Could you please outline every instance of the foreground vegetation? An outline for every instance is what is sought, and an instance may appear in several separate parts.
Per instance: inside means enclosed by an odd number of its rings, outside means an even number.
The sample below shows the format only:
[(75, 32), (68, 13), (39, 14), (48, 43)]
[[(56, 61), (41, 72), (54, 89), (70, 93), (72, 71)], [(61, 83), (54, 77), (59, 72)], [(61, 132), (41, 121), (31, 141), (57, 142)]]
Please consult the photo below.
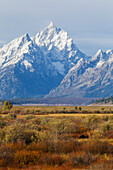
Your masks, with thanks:
[(82, 107), (78, 106), (74, 107), (65, 107), (61, 106), (57, 107), (29, 107), (15, 106), (9, 110), (5, 109), (1, 106), (0, 115), (0, 167), (3, 168), (9, 167), (15, 169), (23, 168), (32, 169), (62, 169), (68, 170), (73, 169), (88, 169), (92, 170), (103, 169), (113, 169), (113, 107)]

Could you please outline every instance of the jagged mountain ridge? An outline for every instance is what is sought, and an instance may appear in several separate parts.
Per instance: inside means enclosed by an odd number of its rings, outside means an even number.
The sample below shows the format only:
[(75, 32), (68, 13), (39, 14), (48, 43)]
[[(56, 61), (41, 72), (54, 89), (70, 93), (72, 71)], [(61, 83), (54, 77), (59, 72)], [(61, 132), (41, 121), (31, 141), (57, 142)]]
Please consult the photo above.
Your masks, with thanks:
[(44, 29), (44, 30), (39, 32), (35, 37), (31, 37), (27, 34), (18, 38), (3, 46), (0, 50), (0, 98), (6, 98), (29, 97), (37, 97), (47, 94), (52, 89), (58, 86), (63, 78), (73, 66), (75, 66), (80, 59), (82, 58), (85, 60), (89, 59), (85, 54), (81, 52), (73, 42), (73, 40), (68, 36), (66, 32), (59, 28), (58, 28), (51, 22), (49, 26)]
[(82, 60), (84, 59), (80, 59), (78, 63), (72, 68), (69, 71), (60, 84), (56, 89), (51, 91), (48, 96), (51, 97), (61, 97), (59, 96), (68, 97), (83, 97), (81, 98), (88, 97), (107, 97), (113, 95), (113, 52), (112, 50), (108, 50), (105, 52), (104, 52), (101, 50), (99, 50), (95, 56), (90, 59), (92, 60), (87, 61)]
[(68, 36), (67, 32), (63, 31), (61, 28), (57, 28), (52, 21), (49, 26), (42, 31), (37, 34), (34, 38), (35, 43), (40, 47), (46, 57), (49, 58), (50, 61), (58, 71), (59, 72), (64, 75), (67, 74), (67, 73), (71, 67), (72, 68), (81, 58), (84, 58), (86, 60), (90, 58), (83, 53), (77, 48), (76, 44), (74, 44), (73, 39)]

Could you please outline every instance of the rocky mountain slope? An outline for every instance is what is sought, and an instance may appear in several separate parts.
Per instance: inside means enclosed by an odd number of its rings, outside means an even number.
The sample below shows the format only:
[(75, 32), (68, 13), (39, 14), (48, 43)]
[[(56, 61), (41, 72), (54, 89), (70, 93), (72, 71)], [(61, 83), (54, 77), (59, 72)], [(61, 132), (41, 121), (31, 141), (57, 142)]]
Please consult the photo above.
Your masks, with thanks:
[(39, 32), (35, 37), (31, 37), (27, 34), (18, 38), (3, 46), (0, 50), (0, 98), (5, 98), (36, 97), (40, 97), (45, 95), (49, 93), (49, 91), (58, 86), (63, 78), (67, 75), (68, 71), (74, 67), (76, 67), (76, 64), (81, 62), (81, 60), (86, 61), (90, 59), (76, 47), (72, 39), (68, 36), (67, 32), (63, 31), (62, 29), (58, 28), (51, 22), (49, 26), (44, 29), (44, 30)]
[(111, 50), (104, 52), (101, 50), (99, 50), (96, 55), (89, 60), (90, 61), (85, 61), (82, 59), (80, 59), (78, 63), (72, 68), (69, 71), (60, 84), (56, 89), (51, 91), (48, 96), (51, 97), (61, 97), (59, 96), (67, 97), (65, 96), (72, 97), (107, 97), (113, 95), (113, 51)]

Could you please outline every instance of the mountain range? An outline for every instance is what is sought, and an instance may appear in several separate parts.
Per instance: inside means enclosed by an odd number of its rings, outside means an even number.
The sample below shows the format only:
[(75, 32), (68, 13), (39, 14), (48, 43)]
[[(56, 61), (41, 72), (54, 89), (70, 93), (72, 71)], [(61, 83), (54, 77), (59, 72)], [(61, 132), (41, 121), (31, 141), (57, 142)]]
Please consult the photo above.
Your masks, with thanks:
[(67, 74), (63, 79), (58, 87), (54, 90), (52, 90), (48, 96), (60, 97), (60, 96), (65, 97), (82, 97), (82, 98), (86, 97), (90, 98), (90, 97), (94, 98), (101, 97), (107, 97), (113, 95), (113, 51), (111, 50), (104, 52), (101, 50), (100, 49), (94, 57), (92, 57), (89, 61), (85, 61), (83, 60), (85, 59), (81, 58), (76, 65), (72, 68), (71, 68)]
[(98, 97), (107, 97), (113, 94), (113, 51), (109, 50), (105, 52), (99, 50), (95, 56), (91, 57), (81, 52), (68, 34), (60, 28), (56, 27), (52, 21), (48, 27), (38, 33), (36, 36), (32, 37), (27, 34), (15, 39), (9, 43), (0, 48), (0, 98), (17, 98), (40, 97), (78, 97), (87, 98)]

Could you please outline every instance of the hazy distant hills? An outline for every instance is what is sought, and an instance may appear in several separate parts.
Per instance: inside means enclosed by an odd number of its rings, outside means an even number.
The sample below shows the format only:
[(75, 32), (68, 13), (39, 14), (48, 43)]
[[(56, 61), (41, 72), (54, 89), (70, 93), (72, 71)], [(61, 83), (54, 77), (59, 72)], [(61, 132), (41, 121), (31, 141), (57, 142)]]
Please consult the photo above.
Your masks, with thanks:
[(76, 45), (66, 32), (59, 28), (58, 28), (51, 22), (49, 26), (44, 29), (44, 30), (39, 32), (35, 37), (31, 37), (27, 34), (24, 35), (14, 40), (0, 48), (0, 98), (23, 98), (40, 97), (44, 96), (49, 97), (80, 97), (84, 98), (97, 97), (105, 97), (113, 95), (113, 51), (111, 50), (104, 52), (100, 49), (94, 57), (89, 57), (80, 51)]

